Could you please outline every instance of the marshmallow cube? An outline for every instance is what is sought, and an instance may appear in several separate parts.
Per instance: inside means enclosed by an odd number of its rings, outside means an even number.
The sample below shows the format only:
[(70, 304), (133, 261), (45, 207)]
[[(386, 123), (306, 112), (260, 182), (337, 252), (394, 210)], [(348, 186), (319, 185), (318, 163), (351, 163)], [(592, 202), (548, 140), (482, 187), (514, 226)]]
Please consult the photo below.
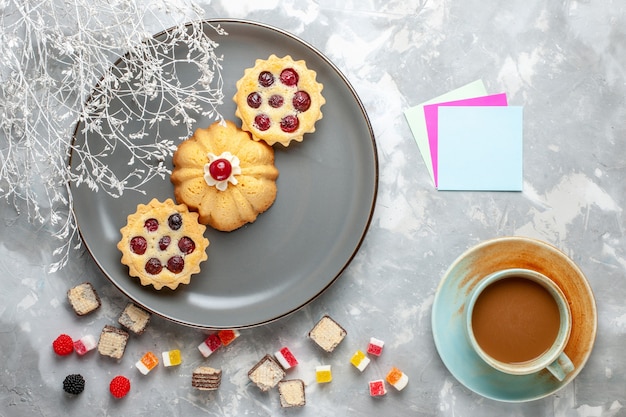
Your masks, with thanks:
[(165, 351), (167, 352), (162, 352), (162, 357), (164, 366), (167, 367), (175, 366), (180, 365), (182, 361), (181, 357), (181, 353), (180, 350), (176, 349), (175, 350)]
[(283, 369), (287, 370), (297, 365), (298, 361), (289, 349), (288, 347), (282, 347), (279, 351), (275, 352), (274, 356), (283, 368)]
[(370, 359), (366, 357), (366, 356), (361, 350), (357, 350), (350, 360), (351, 364), (355, 366), (359, 371), (363, 372), (365, 368), (369, 365), (370, 361)]
[(151, 352), (147, 352), (135, 365), (138, 370), (144, 375), (146, 375), (153, 369), (158, 365), (159, 361), (157, 357)]
[(218, 334), (215, 333), (208, 336), (198, 347), (200, 352), (205, 358), (211, 355), (211, 354), (222, 346), (222, 342)]
[(94, 335), (87, 335), (78, 340), (74, 341), (74, 349), (78, 355), (83, 355), (92, 350), (96, 348), (97, 344)]

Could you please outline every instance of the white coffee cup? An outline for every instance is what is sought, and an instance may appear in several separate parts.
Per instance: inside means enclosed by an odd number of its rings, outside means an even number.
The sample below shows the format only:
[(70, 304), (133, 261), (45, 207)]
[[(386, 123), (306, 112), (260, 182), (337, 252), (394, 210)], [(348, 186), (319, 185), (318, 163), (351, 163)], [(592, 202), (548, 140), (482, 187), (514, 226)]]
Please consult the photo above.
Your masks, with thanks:
[[(532, 270), (515, 268), (498, 271), (480, 280), (472, 290), (466, 305), (466, 327), (471, 346), (480, 357), (493, 368), (505, 373), (515, 375), (527, 375), (547, 369), (560, 381), (564, 380), (568, 373), (574, 370), (574, 365), (564, 351), (569, 339), (572, 320), (568, 301), (562, 291), (551, 279), (540, 273)], [(519, 337), (528, 339), (523, 343), (534, 344), (527, 338), (533, 338), (538, 332), (526, 320), (528, 315), (533, 317), (537, 323), (540, 318), (536, 317), (543, 307), (550, 310), (550, 320), (545, 319), (551, 323), (550, 334), (556, 333), (551, 344), (547, 339), (542, 342), (542, 350), (545, 343), (549, 344), (546, 349), (533, 357), (522, 360), (502, 360), (495, 357), (493, 351), (490, 355), (477, 339), (483, 336), (483, 345), (487, 347), (485, 332), (480, 328), (487, 328), (487, 333), (497, 335), (491, 338), (504, 340), (494, 340), (494, 345), (508, 346)], [(525, 304), (536, 295), (542, 304)], [(555, 306), (550, 305), (550, 300), (541, 289), (542, 287), (554, 301)], [(537, 311), (533, 311), (529, 305), (537, 305)], [(552, 313), (555, 308), (559, 315)], [(500, 334), (497, 329), (504, 329)], [(496, 310), (501, 313), (493, 314)], [(540, 284), (540, 288), (533, 284)]]

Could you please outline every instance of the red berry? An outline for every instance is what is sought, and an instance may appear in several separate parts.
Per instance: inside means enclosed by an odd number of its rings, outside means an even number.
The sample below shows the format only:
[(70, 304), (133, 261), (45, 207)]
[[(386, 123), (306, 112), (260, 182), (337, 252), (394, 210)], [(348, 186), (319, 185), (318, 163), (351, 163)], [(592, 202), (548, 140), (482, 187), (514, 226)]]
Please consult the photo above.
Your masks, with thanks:
[(193, 252), (195, 249), (195, 245), (194, 241), (190, 238), (186, 236), (179, 240), (178, 245), (179, 249), (185, 254), (189, 254)]
[(260, 107), (262, 103), (262, 99), (261, 95), (257, 92), (253, 92), (248, 95), (247, 100), (248, 105), (252, 108), (258, 108)]
[(145, 238), (140, 236), (136, 236), (131, 239), (130, 243), (130, 247), (132, 252), (139, 255), (143, 255), (146, 251), (147, 247), (147, 242)]
[(145, 266), (145, 270), (150, 274), (155, 275), (159, 274), (162, 270), (162, 265), (160, 261), (156, 258), (151, 258), (146, 262)]
[(268, 103), (271, 107), (276, 108), (278, 108), (282, 106), (284, 102), (283, 96), (276, 94), (274, 95), (273, 95), (269, 98)]
[(311, 104), (311, 100), (309, 94), (304, 91), (299, 91), (294, 94), (293, 100), (292, 98), (292, 103), (294, 107), (297, 111), (302, 112), (308, 110)]
[(289, 115), (287, 116), (286, 116), (282, 119), (280, 124), (281, 128), (284, 132), (289, 133), (293, 132), (298, 129), (299, 125), (299, 121), (296, 115)]
[(53, 349), (55, 353), (61, 356), (65, 356), (71, 354), (74, 350), (73, 340), (68, 334), (62, 334), (56, 338), (53, 343)]
[(184, 261), (182, 257), (177, 255), (170, 258), (167, 262), (167, 269), (173, 273), (177, 274), (178, 273), (182, 272), (184, 268)]
[(145, 228), (150, 232), (153, 232), (157, 230), (159, 226), (158, 220), (154, 219), (155, 218), (151, 218), (147, 220), (146, 220), (144, 224)]
[(255, 125), (259, 130), (264, 131), (268, 130), (270, 128), (271, 124), (270, 118), (266, 115), (264, 114), (260, 114), (255, 117)]
[(169, 245), (171, 242), (171, 237), (169, 236), (163, 236), (159, 241), (158, 243), (161, 250), (166, 250)]
[(268, 71), (264, 71), (259, 74), (258, 81), (260, 85), (264, 87), (268, 87), (272, 85), (274, 82), (274, 76)]
[(129, 379), (121, 375), (118, 375), (111, 380), (109, 388), (112, 395), (116, 398), (122, 398), (127, 395), (130, 390), (131, 386)]
[(283, 84), (287, 86), (294, 86), (298, 83), (299, 77), (296, 71), (292, 68), (287, 68), (282, 71), (280, 75), (280, 79)]
[(213, 178), (217, 181), (223, 181), (229, 178), (232, 172), (232, 167), (230, 162), (226, 159), (221, 158), (213, 161), (209, 166), (209, 172), (212, 178)]

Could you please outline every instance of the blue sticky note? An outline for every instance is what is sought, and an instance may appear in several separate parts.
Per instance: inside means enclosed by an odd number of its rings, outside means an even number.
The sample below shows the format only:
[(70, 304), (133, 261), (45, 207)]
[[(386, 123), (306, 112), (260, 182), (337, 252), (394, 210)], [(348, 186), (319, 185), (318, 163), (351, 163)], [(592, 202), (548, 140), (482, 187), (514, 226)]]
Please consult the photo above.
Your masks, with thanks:
[(521, 191), (523, 184), (523, 108), (519, 106), (497, 107), (455, 106), (445, 107), (438, 107), (438, 190), (508, 191)]

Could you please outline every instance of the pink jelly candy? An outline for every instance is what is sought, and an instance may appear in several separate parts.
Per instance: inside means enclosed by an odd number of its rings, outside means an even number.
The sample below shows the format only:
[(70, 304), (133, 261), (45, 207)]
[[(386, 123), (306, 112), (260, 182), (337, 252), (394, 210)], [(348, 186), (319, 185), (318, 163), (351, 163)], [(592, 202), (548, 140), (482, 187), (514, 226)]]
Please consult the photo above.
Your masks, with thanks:
[(90, 335), (87, 335), (75, 341), (74, 342), (74, 349), (78, 355), (83, 355), (92, 350), (97, 346), (97, 343), (94, 336)]
[(297, 360), (288, 347), (283, 347), (275, 353), (275, 357), (282, 367), (286, 370), (292, 368), (298, 364)]
[(198, 347), (199, 350), (204, 357), (210, 356), (211, 354), (222, 346), (222, 342), (218, 334), (214, 333), (206, 338)]
[(375, 355), (376, 356), (380, 356), (382, 352), (384, 344), (385, 343), (381, 340), (371, 337), (368, 345), (367, 352), (369, 354)]
[(370, 395), (374, 397), (386, 395), (386, 390), (385, 385), (383, 380), (375, 380), (369, 382), (369, 387)]

